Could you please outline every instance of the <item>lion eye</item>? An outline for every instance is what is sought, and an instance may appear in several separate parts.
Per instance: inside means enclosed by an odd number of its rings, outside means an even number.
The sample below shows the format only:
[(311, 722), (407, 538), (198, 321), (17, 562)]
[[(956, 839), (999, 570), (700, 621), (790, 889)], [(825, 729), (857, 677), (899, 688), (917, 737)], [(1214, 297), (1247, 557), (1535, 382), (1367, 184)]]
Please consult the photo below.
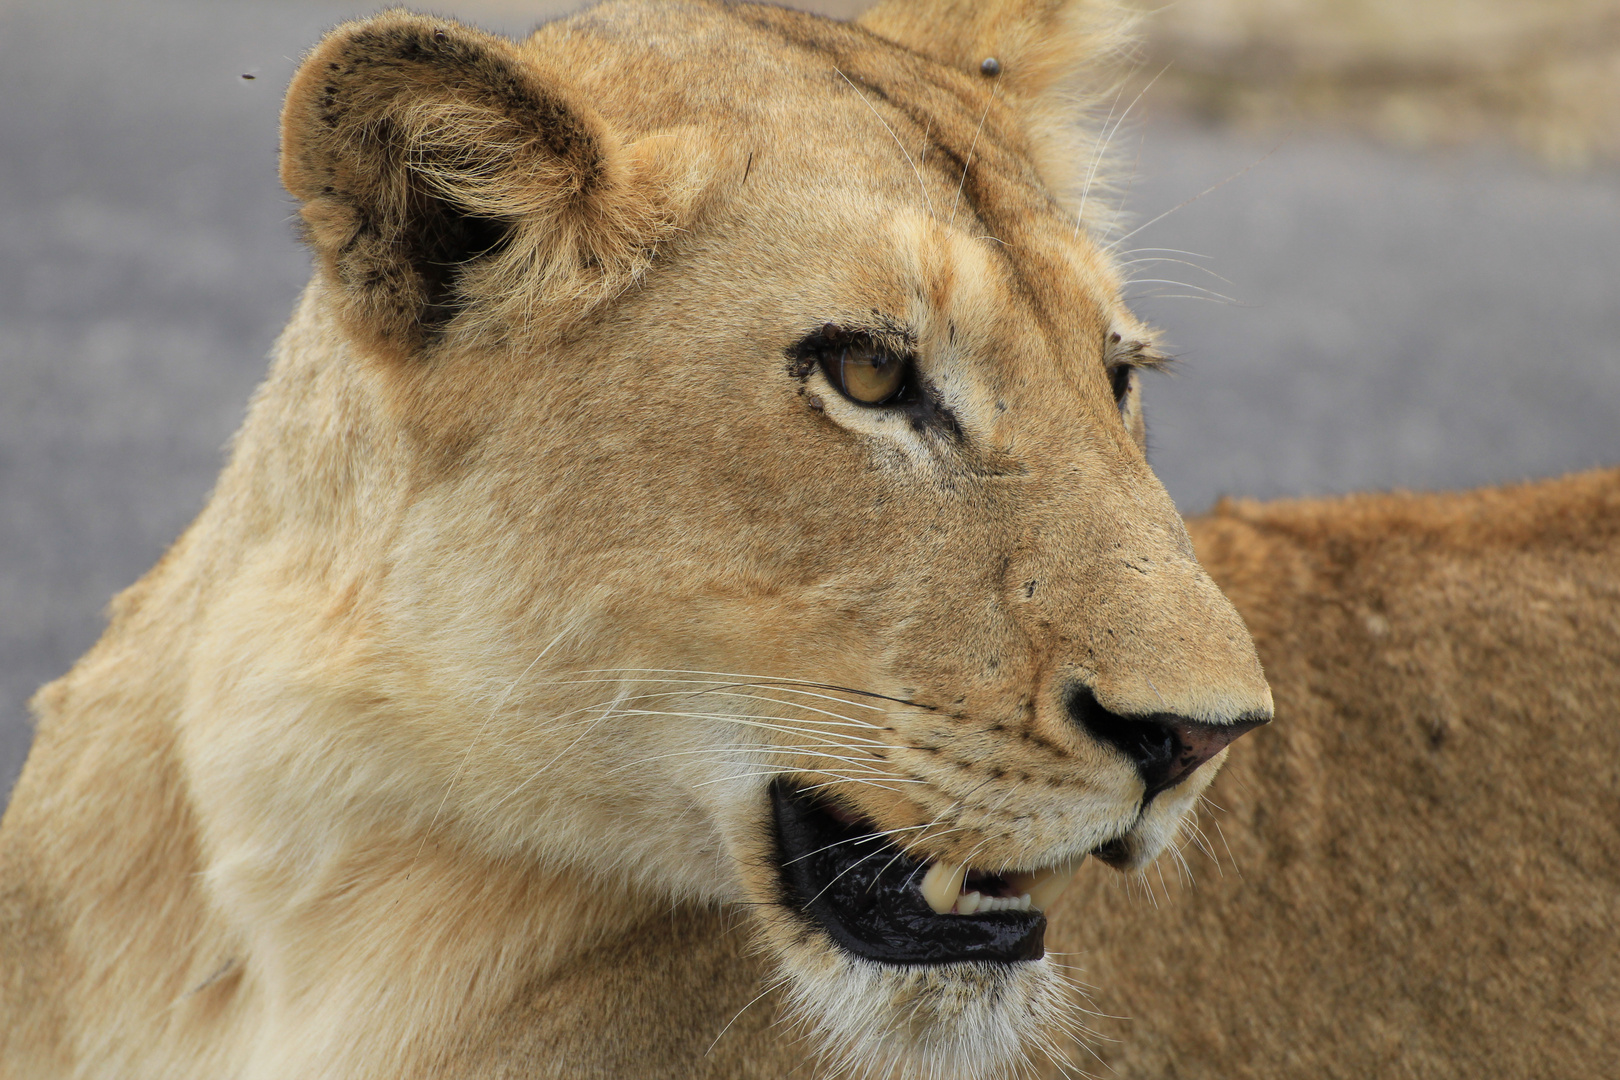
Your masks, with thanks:
[(826, 377), (842, 393), (856, 403), (872, 406), (882, 405), (899, 395), (904, 388), (906, 379), (906, 359), (864, 343), (844, 343), (823, 356), (822, 365)]

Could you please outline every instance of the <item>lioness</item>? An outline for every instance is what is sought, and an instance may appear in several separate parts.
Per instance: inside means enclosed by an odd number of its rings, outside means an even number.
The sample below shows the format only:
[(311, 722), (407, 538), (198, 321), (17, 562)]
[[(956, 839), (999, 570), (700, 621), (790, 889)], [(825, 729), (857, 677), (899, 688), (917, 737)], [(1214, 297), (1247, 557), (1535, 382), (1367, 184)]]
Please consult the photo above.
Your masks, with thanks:
[[(1185, 528), (1145, 461), (1137, 369), (1154, 361), (1151, 335), (1121, 304), (1119, 275), (1086, 227), (1094, 157), (1072, 130), (1075, 99), (1121, 29), (1108, 2), (892, 2), (849, 25), (767, 7), (705, 3), (604, 5), (511, 42), (445, 20), (396, 12), (337, 28), (302, 64), (283, 111), (282, 178), (299, 203), (316, 267), (207, 507), (156, 567), (115, 601), (107, 634), (68, 675), (39, 692), (37, 740), (0, 832), (0, 1067), (15, 1077), (777, 1076), (797, 1065), (878, 1075), (1001, 1076), (1064, 1038), (1074, 1001), (1064, 973), (1044, 955), (1045, 908), (1087, 854), (1139, 870), (1175, 837), (1233, 738), (1271, 717), (1271, 696), (1243, 621), (1197, 564)], [(803, 1038), (747, 1039), (776, 1018), (700, 968), (661, 984), (641, 955), (670, 935), (712, 940), (720, 913)], [(744, 1029), (718, 1047), (713, 1016), (741, 1014)]]

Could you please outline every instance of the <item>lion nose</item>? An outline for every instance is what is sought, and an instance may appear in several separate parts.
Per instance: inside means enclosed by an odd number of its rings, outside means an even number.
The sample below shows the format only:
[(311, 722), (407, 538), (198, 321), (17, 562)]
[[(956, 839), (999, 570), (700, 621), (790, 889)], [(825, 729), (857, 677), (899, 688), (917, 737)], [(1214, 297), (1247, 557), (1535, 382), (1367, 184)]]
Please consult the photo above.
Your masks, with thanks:
[(1241, 735), (1269, 721), (1267, 717), (1241, 717), (1231, 723), (1217, 724), (1194, 721), (1168, 712), (1134, 717), (1115, 713), (1101, 706), (1089, 689), (1081, 687), (1071, 693), (1067, 708), (1072, 719), (1092, 736), (1120, 750), (1133, 762), (1145, 786), (1144, 803), (1160, 792), (1176, 786)]

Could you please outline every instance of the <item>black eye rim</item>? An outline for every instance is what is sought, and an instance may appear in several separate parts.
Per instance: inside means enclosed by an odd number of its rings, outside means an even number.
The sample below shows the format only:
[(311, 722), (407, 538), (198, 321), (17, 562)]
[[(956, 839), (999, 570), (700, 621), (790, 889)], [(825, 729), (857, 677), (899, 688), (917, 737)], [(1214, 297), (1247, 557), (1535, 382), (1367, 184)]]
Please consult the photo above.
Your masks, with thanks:
[[(791, 349), (795, 376), (806, 378), (812, 368), (818, 368), (826, 380), (845, 400), (863, 409), (888, 409), (916, 404), (921, 398), (914, 352), (909, 346), (909, 334), (905, 340), (905, 347), (896, 348), (877, 334), (863, 329), (847, 329), (828, 322)], [(901, 364), (901, 376), (894, 392), (877, 401), (867, 401), (856, 396), (847, 388), (839, 362), (853, 350), (863, 350)]]

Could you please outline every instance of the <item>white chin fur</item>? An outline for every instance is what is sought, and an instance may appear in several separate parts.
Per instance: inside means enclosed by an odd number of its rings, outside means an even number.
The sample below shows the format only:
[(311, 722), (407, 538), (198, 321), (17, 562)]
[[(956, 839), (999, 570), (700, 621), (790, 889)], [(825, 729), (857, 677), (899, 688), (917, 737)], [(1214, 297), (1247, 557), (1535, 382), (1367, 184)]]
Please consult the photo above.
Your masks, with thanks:
[(1080, 1004), (1070, 986), (1048, 960), (1007, 964), (971, 962), (934, 966), (892, 966), (854, 957), (820, 941), (796, 944), (785, 965), (788, 1016), (821, 1053), (829, 1076), (866, 1080), (987, 1080), (1028, 1075), (1046, 1047), (1066, 1061), (1067, 1057), (1052, 1038)]

